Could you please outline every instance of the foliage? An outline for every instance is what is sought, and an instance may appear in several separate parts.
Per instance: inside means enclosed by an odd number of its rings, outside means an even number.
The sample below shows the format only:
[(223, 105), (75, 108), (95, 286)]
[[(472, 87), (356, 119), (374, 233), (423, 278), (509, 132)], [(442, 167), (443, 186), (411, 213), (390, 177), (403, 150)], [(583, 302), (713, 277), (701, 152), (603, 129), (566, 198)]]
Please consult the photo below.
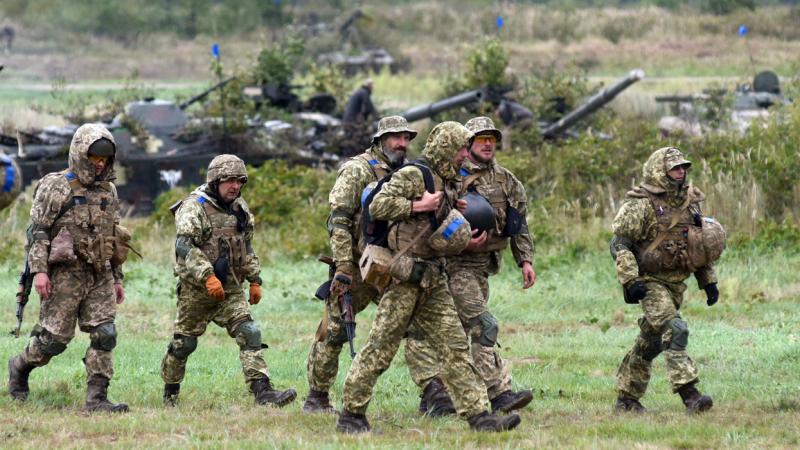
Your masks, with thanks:
[(471, 48), (464, 56), (461, 71), (453, 75), (449, 75), (445, 82), (444, 92), (445, 96), (451, 96), (467, 90), (488, 87), (504, 87), (510, 85), (512, 80), (507, 73), (509, 61), (509, 54), (497, 38), (485, 37)]
[(305, 52), (305, 45), (303, 39), (293, 35), (290, 35), (279, 41), (274, 42), (261, 50), (257, 57), (256, 62), (252, 70), (252, 78), (254, 83), (260, 85), (269, 83), (278, 84), (289, 84), (292, 80), (296, 71), (301, 63)]

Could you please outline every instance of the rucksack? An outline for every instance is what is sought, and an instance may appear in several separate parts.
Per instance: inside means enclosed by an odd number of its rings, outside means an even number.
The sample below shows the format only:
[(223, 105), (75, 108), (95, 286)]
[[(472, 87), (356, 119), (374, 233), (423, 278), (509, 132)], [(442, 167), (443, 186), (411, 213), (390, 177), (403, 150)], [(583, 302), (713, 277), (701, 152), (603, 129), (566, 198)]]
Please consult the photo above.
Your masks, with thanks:
[[(413, 166), (419, 169), (422, 174), (426, 192), (435, 193), (435, 185), (432, 172), (428, 166), (426, 161), (419, 159), (415, 161), (407, 162), (397, 169), (391, 172), (379, 180), (375, 186), (366, 196), (362, 202), (362, 231), (367, 245), (375, 245), (383, 247), (388, 247), (388, 221), (384, 220), (377, 220), (372, 218), (369, 212), (369, 207), (373, 199), (381, 190), (384, 184), (390, 181), (394, 173), (403, 168), (409, 166)], [(433, 231), (438, 228), (438, 222), (435, 212), (432, 211), (427, 214)]]

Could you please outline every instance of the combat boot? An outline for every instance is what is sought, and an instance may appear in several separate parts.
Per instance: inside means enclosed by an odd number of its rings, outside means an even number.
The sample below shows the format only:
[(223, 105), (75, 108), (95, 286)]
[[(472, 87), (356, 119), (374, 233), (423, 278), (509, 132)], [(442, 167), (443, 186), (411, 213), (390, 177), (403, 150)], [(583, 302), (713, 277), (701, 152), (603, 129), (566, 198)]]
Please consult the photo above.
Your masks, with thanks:
[(638, 399), (629, 396), (620, 392), (616, 402), (614, 408), (616, 412), (625, 412), (642, 413), (646, 412), (646, 408), (640, 403)]
[(425, 399), (424, 395), (420, 395), (420, 402), (418, 407), (418, 411), (419, 413), (424, 415), (427, 411), (427, 403)]
[(528, 405), (533, 400), (533, 395), (531, 390), (524, 390), (516, 392), (509, 390), (507, 390), (490, 400), (493, 412), (500, 412), (507, 413), (511, 411), (521, 409)]
[(477, 415), (471, 417), (467, 419), (471, 429), (475, 431), (480, 431), (499, 432), (513, 429), (520, 424), (521, 420), (520, 416), (515, 413), (513, 413), (503, 416), (499, 416), (485, 411)]
[(274, 405), (280, 407), (282, 407), (292, 402), (296, 397), (296, 391), (292, 388), (283, 391), (275, 390), (272, 385), (270, 380), (268, 377), (253, 381), (250, 385), (250, 390), (254, 395), (256, 404), (263, 405)]
[[(442, 417), (456, 414), (455, 407), (442, 381), (438, 377), (434, 377), (425, 387), (423, 393), (422, 402), (424, 402), (426, 410), (425, 413), (428, 417)], [(419, 408), (422, 409), (422, 403)]]
[(696, 389), (694, 381), (681, 387), (677, 391), (681, 398), (689, 414), (704, 412), (712, 408), (713, 404), (711, 396), (703, 395)]
[(115, 404), (109, 401), (107, 397), (107, 392), (109, 384), (109, 379), (99, 375), (93, 375), (89, 377), (87, 384), (87, 395), (85, 407), (85, 411), (90, 412), (128, 412), (129, 408), (127, 404), (123, 403)]
[(336, 412), (335, 408), (330, 404), (328, 392), (310, 389), (309, 394), (302, 408), (303, 412), (308, 413), (326, 413), (335, 414)]
[(169, 407), (173, 407), (177, 406), (178, 397), (180, 390), (180, 383), (167, 383), (164, 385), (164, 389), (163, 398), (164, 406)]
[(25, 362), (21, 355), (19, 355), (10, 359), (8, 363), (9, 376), (8, 385), (8, 390), (13, 399), (19, 401), (26, 401), (29, 394), (29, 387), (28, 380), (30, 372), (36, 367)]
[(364, 433), (370, 431), (370, 426), (364, 414), (352, 413), (344, 409), (339, 416), (336, 427), (337, 431), (350, 434)]

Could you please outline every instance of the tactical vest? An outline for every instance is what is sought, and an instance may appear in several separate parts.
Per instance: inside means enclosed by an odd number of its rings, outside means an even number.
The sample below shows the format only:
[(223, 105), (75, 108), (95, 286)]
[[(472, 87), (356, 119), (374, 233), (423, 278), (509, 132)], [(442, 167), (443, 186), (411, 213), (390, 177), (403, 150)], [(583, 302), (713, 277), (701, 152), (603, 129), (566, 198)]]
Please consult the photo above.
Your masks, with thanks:
[(237, 284), (243, 282), (245, 274), (245, 269), (247, 254), (247, 247), (244, 232), (240, 232), (237, 227), (237, 220), (236, 216), (219, 209), (207, 198), (199, 195), (194, 194), (189, 197), (189, 201), (196, 201), (201, 204), (211, 225), (211, 236), (199, 245), (199, 248), (213, 266), (221, 257), (228, 256), (229, 274), (234, 275), (234, 280)]
[(495, 229), (489, 235), (487, 241), (481, 248), (482, 251), (502, 251), (509, 245), (510, 238), (502, 234), (506, 224), (507, 209), (509, 205), (508, 198), (508, 194), (505, 190), (507, 179), (507, 175), (505, 171), (499, 170), (494, 171), (487, 169), (471, 173), (462, 167), (461, 175), (464, 179), (462, 183), (461, 194), (466, 193), (469, 187), (477, 181), (493, 171), (494, 175), (494, 183), (479, 184), (475, 185), (475, 190), (487, 199), (495, 211), (496, 223)]
[(666, 194), (654, 194), (644, 189), (636, 189), (636, 194), (645, 193), (651, 204), (655, 213), (657, 222), (657, 235), (652, 241), (644, 241), (637, 244), (639, 269), (642, 274), (655, 274), (660, 272), (677, 271), (684, 271), (692, 273), (698, 268), (693, 266), (689, 255), (697, 249), (690, 249), (690, 245), (702, 245), (702, 241), (690, 239), (690, 235), (701, 233), (701, 227), (696, 224), (695, 214), (699, 219), (700, 210), (698, 202), (693, 190), (687, 194), (687, 198), (685, 202), (677, 207), (670, 206), (666, 200)]
[[(362, 231), (361, 233), (363, 220), (361, 210), (361, 201), (359, 201), (359, 205), (354, 214), (350, 231), (351, 236), (357, 237), (353, 243), (354, 247), (354, 259), (358, 260), (357, 256), (363, 253), (366, 244)], [(363, 161), (364, 161), (368, 164), (373, 175), (373, 179), (367, 185), (371, 183), (375, 183), (390, 173), (389, 171), (380, 166), (380, 162), (376, 159), (365, 153), (353, 157)]]
[(66, 171), (62, 173), (69, 183), (72, 197), (64, 206), (51, 227), (50, 233), (51, 241), (64, 229), (68, 230), (72, 237), (75, 255), (99, 272), (103, 271), (111, 259), (113, 253), (114, 237), (114, 224), (118, 203), (111, 183), (107, 181), (97, 183), (98, 189), (87, 189), (72, 172)]
[[(391, 223), (389, 227), (388, 243), (391, 250), (396, 252), (414, 240), (417, 235), (421, 233), (421, 236), (407, 252), (410, 256), (424, 259), (442, 256), (432, 249), (428, 243), (428, 239), (435, 230), (431, 226), (430, 216), (426, 213), (412, 215), (408, 220)], [(440, 207), (436, 212), (436, 218), (440, 222), (447, 217), (457, 198), (457, 192), (445, 188), (442, 179), (435, 174), (433, 175), (435, 192), (444, 191), (444, 197)]]

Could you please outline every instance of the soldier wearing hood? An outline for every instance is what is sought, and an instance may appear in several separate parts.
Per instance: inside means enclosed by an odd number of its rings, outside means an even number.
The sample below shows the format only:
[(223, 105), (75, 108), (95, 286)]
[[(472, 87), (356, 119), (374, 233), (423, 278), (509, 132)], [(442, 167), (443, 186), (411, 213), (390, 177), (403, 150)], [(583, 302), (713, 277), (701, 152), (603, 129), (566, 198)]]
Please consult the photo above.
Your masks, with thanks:
[[(379, 294), (376, 288), (362, 281), (357, 266), (364, 247), (361, 230), (362, 194), (368, 185), (379, 180), (406, 162), (406, 155), (410, 141), (416, 137), (417, 131), (409, 128), (406, 119), (400, 116), (389, 116), (381, 119), (370, 148), (345, 162), (339, 170), (336, 181), (329, 195), (331, 211), (328, 222), (329, 240), (333, 256), (335, 271), (323, 318), (318, 327), (307, 361), (307, 375), (309, 386), (309, 394), (303, 406), (303, 412), (331, 412), (335, 411), (329, 400), (329, 391), (336, 379), (341, 351), (347, 339), (338, 298), (347, 290), (351, 291), (354, 313), (358, 314), (372, 302), (377, 302)], [(407, 346), (405, 355), (414, 380), (426, 378), (422, 369), (415, 371), (416, 367), (424, 368), (428, 363), (428, 355), (433, 351), (422, 346)]]
[(74, 335), (76, 321), (81, 331), (89, 333), (90, 341), (84, 360), (88, 376), (88, 385), (85, 409), (89, 411), (127, 412), (127, 404), (114, 404), (107, 399), (107, 390), (114, 373), (112, 353), (118, 339), (114, 322), (117, 307), (124, 299), (122, 264), (115, 235), (119, 232), (119, 203), (114, 183), (114, 168), (115, 142), (110, 132), (101, 125), (85, 124), (75, 132), (69, 149), (69, 169), (46, 175), (37, 186), (31, 209), (31, 225), (28, 231), (29, 244), (28, 263), (34, 277), (33, 284), (41, 299), (39, 321), (32, 331), (30, 341), (23, 352), (9, 361), (9, 391), (13, 398), (24, 401), (29, 394), (28, 377), (33, 368), (44, 366), (55, 356), (63, 352)]
[[(461, 176), (460, 195), (473, 192), (487, 200), (494, 212), (491, 227), (482, 234), (483, 238), (480, 244), (448, 259), (447, 271), (450, 289), (462, 324), (471, 341), (471, 356), (485, 385), (494, 412), (507, 412), (525, 407), (534, 398), (531, 390), (512, 391), (510, 371), (496, 349), (499, 328), (497, 320), (488, 309), (489, 291), (488, 277), (499, 272), (502, 251), (510, 245), (517, 266), (521, 271), (524, 289), (530, 288), (536, 282), (536, 274), (533, 267), (534, 244), (526, 223), (527, 201), (524, 186), (514, 175), (495, 161), (495, 151), (503, 136), (489, 117), (475, 117), (464, 125), (476, 135), (469, 153), (460, 169)], [(465, 209), (465, 217), (472, 222), (469, 212)]]
[[(705, 195), (686, 181), (691, 164), (678, 148), (666, 147), (655, 151), (644, 164), (642, 185), (627, 193), (627, 198), (616, 215), (612, 227), (614, 235), (611, 244), (611, 252), (615, 259), (618, 280), (623, 287), (626, 303), (640, 303), (644, 314), (638, 321), (640, 332), (633, 347), (623, 359), (617, 374), (618, 397), (615, 408), (619, 411), (643, 412), (646, 408), (638, 401), (645, 393), (650, 377), (652, 361), (660, 354), (664, 354), (669, 378), (673, 391), (679, 394), (689, 412), (700, 412), (710, 409), (713, 403), (711, 398), (700, 393), (695, 386), (698, 381), (698, 369), (686, 351), (689, 334), (688, 326), (679, 313), (687, 285), (683, 282), (693, 273), (700, 289), (705, 290), (709, 307), (716, 303), (719, 295), (716, 276), (709, 262), (701, 267), (692, 262), (694, 229), (706, 228), (701, 215), (700, 204)], [(724, 241), (716, 241), (717, 247), (724, 246)]]
[[(489, 412), (486, 391), (470, 359), (467, 339), (462, 327), (446, 282), (444, 252), (437, 246), (439, 229), (432, 230), (430, 213), (434, 213), (439, 222), (449, 218), (455, 205), (458, 169), (466, 156), (473, 134), (457, 122), (445, 122), (438, 125), (430, 132), (420, 161), (430, 169), (435, 187), (434, 192), (426, 190), (423, 172), (418, 166), (406, 166), (397, 171), (375, 196), (368, 209), (374, 219), (389, 221), (389, 248), (396, 253), (405, 247), (414, 265), (413, 276), (405, 281), (396, 278), (384, 292), (367, 342), (353, 362), (346, 378), (343, 393), (343, 409), (337, 424), (337, 431), (352, 433), (366, 432), (370, 429), (365, 413), (378, 377), (388, 368), (409, 325), (420, 332), (436, 352), (442, 368), (442, 378), (452, 396), (459, 415), (468, 420), (471, 428), (482, 431), (500, 431), (515, 428), (521, 421), (515, 413), (501, 418)], [(459, 232), (448, 225), (445, 240)]]
[[(197, 348), (198, 339), (211, 321), (224, 328), (240, 347), (239, 355), (245, 379), (258, 405), (284, 406), (295, 399), (297, 393), (292, 389), (281, 391), (273, 388), (262, 350), (261, 332), (250, 312), (250, 305), (257, 305), (262, 297), (259, 259), (252, 246), (254, 219), (241, 195), (241, 189), (247, 182), (246, 166), (241, 159), (233, 155), (223, 154), (215, 157), (209, 165), (205, 184), (197, 188), (187, 198), (170, 208), (175, 213), (176, 233), (175, 253), (176, 257), (175, 275), (179, 278), (177, 308), (173, 338), (162, 361), (161, 373), (164, 384), (164, 402), (166, 406), (175, 406), (189, 355)], [(245, 294), (243, 287), (246, 282), (249, 286), (249, 295)]]

